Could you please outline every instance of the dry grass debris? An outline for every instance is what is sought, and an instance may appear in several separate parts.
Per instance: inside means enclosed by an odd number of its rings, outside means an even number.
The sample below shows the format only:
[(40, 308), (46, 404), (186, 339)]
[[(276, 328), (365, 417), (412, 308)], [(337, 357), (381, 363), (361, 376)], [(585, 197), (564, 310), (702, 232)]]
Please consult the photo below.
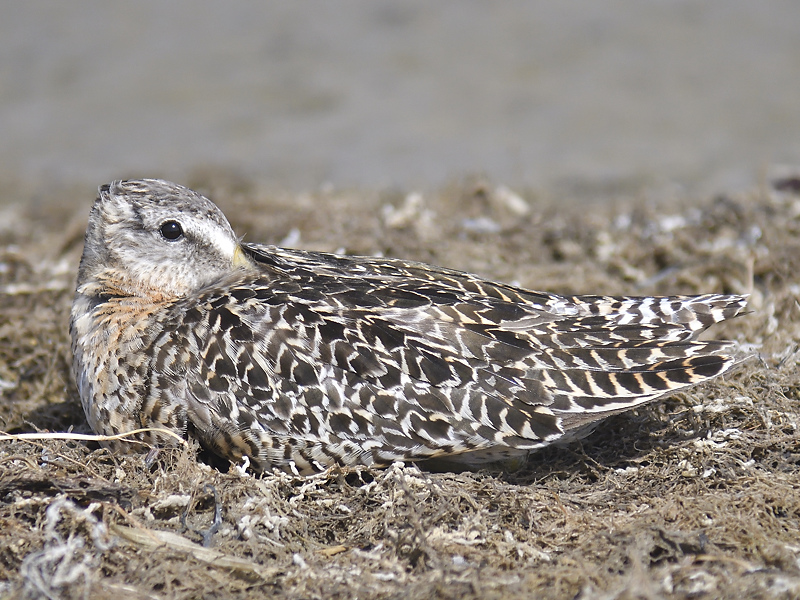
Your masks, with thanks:
[[(216, 464), (194, 446), (138, 455), (113, 455), (94, 443), (71, 440), (0, 440), (0, 597), (15, 598), (522, 598), (792, 598), (800, 596), (800, 303), (800, 194), (787, 185), (697, 201), (688, 198), (620, 199), (589, 206), (522, 194), (478, 180), (458, 184), (434, 194), (321, 191), (307, 195), (271, 194), (236, 178), (198, 178), (187, 183), (209, 192), (247, 239), (323, 250), (399, 256), (467, 270), (533, 288), (565, 292), (632, 294), (722, 292), (749, 293), (752, 313), (713, 333), (738, 340), (749, 359), (725, 378), (607, 421), (582, 443), (538, 452), (519, 472), (453, 472), (434, 465), (393, 465), (385, 470), (339, 469), (305, 479), (279, 473), (256, 478), (244, 468)], [(91, 196), (76, 193), (40, 195), (4, 187), (0, 208), (0, 430), (10, 432), (87, 430), (71, 377), (67, 322), (74, 276)]]

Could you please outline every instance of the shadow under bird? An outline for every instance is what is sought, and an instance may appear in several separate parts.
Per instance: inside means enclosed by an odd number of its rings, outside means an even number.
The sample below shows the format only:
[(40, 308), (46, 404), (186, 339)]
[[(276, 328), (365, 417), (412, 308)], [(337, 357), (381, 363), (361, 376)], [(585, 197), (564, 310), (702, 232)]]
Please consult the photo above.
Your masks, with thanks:
[[(531, 450), (581, 434), (599, 420), (719, 375), (734, 365), (731, 342), (698, 340), (699, 334), (713, 324), (742, 313), (746, 298), (735, 295), (656, 297), (561, 296), (483, 280), (474, 275), (404, 260), (334, 255), (240, 242), (222, 212), (210, 201), (185, 187), (160, 180), (131, 180), (103, 185), (91, 210), (70, 321), (75, 375), (87, 421), (96, 433), (112, 435), (150, 426), (197, 438), (203, 446), (234, 462), (247, 456), (253, 468), (309, 473), (335, 465), (378, 465), (440, 457), (470, 466), (523, 457)], [(143, 432), (135, 438), (159, 446), (176, 442), (168, 435)]]

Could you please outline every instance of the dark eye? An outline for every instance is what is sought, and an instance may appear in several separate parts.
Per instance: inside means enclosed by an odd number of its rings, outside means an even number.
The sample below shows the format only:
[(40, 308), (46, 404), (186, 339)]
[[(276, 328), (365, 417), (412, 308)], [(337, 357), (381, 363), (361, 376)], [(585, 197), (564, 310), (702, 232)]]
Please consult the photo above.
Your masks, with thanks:
[(163, 223), (160, 228), (159, 231), (163, 238), (169, 241), (175, 241), (181, 238), (184, 234), (182, 227), (177, 221), (170, 220)]

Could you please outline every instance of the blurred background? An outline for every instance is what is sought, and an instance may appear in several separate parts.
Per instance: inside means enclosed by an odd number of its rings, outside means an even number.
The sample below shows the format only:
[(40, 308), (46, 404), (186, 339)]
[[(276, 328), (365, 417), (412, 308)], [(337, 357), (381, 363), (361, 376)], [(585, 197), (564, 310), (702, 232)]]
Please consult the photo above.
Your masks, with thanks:
[(800, 2), (735, 0), (611, 0), (606, 2), (510, 1), (500, 3), (451, 0), (284, 2), (37, 0), (4, 4), (0, 26), (0, 177), (32, 182), (97, 184), (123, 176), (162, 176), (180, 181), (200, 168), (228, 169), (280, 189), (301, 190), (321, 186), (381, 188), (435, 187), (470, 174), (480, 174), (507, 185), (541, 190), (566, 185), (592, 193), (671, 184), (700, 193), (752, 186), (771, 164), (800, 165)]

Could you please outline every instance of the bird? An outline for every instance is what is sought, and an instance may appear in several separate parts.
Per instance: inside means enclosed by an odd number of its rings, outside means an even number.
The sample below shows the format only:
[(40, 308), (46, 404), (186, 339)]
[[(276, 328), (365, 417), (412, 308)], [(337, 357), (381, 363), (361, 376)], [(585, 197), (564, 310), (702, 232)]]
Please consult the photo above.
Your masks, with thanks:
[[(110, 436), (147, 428), (132, 438), (159, 448), (176, 443), (173, 437), (195, 438), (203, 448), (235, 464), (244, 460), (257, 472), (276, 470), (305, 475), (338, 466), (373, 467), (443, 458), (467, 468), (524, 459), (538, 448), (584, 435), (603, 419), (726, 373), (736, 362), (733, 342), (701, 339), (699, 335), (713, 324), (744, 314), (747, 296), (719, 294), (658, 297), (563, 295), (529, 290), (458, 271), (406, 260), (313, 252), (245, 242), (236, 235), (221, 210), (201, 194), (162, 179), (122, 180), (102, 186), (90, 211), (70, 319), (74, 377), (89, 426), (97, 434)], [(112, 451), (132, 445), (110, 441)]]

